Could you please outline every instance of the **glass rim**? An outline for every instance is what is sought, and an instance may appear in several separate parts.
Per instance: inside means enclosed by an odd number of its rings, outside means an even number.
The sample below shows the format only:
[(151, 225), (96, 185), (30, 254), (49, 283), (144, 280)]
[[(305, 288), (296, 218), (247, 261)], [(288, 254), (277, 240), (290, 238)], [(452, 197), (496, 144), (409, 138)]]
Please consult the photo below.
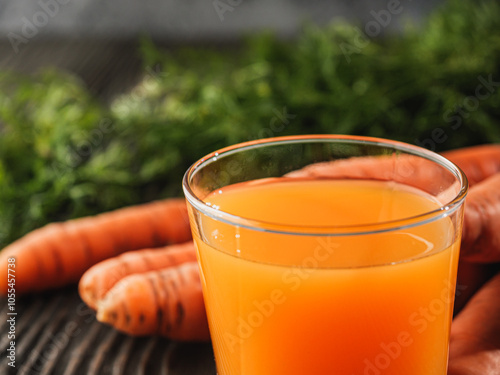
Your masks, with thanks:
[[(212, 152), (192, 164), (185, 173), (182, 180), (182, 185), (186, 200), (196, 209), (209, 217), (227, 224), (270, 233), (306, 236), (344, 236), (365, 235), (399, 230), (425, 224), (448, 216), (457, 210), (462, 204), (468, 192), (468, 181), (466, 175), (457, 165), (437, 153), (421, 147), (398, 141), (374, 137), (351, 135), (297, 135), (266, 138), (235, 144)], [(270, 146), (299, 143), (333, 143), (342, 141), (348, 142), (352, 144), (369, 144), (387, 147), (429, 160), (448, 170), (457, 180), (460, 184), (460, 188), (457, 194), (446, 203), (441, 205), (436, 209), (412, 216), (383, 222), (336, 226), (287, 225), (238, 216), (209, 206), (199, 197), (193, 191), (190, 183), (193, 176), (201, 169), (222, 157), (246, 150)]]

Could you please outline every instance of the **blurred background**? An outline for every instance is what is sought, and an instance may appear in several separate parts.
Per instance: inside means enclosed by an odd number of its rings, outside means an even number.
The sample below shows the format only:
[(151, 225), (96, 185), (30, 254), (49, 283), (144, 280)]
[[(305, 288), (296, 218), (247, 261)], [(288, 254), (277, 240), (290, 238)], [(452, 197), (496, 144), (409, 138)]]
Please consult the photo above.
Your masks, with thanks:
[[(70, 0), (3, 0), (0, 5), (0, 67), (30, 72), (44, 66), (56, 66), (73, 72), (84, 79), (90, 89), (98, 95), (107, 98), (115, 92), (123, 90), (136, 77), (139, 61), (137, 50), (138, 36), (148, 35), (159, 44), (167, 46), (198, 45), (225, 46), (239, 44), (242, 36), (269, 30), (281, 38), (292, 38), (299, 33), (304, 22), (308, 21), (323, 26), (340, 19), (363, 23), (373, 20), (372, 12), (386, 9), (389, 2), (385, 0), (352, 2), (345, 0), (328, 1), (320, 0), (309, 1), (283, 0), (269, 2), (250, 0), (206, 0), (172, 1), (150, 0), (146, 1), (126, 0), (120, 2), (91, 0), (80, 1)], [(418, 25), (443, 1), (425, 0), (418, 2), (404, 1), (404, 12), (396, 14), (382, 29), (380, 34), (400, 31), (404, 22), (409, 20)]]
[[(439, 152), (479, 144), (500, 142), (500, 3), (495, 0), (357, 0), (290, 0), (166, 0), (0, 0), (0, 248), (47, 223), (96, 214), (134, 204), (181, 195), (181, 180), (189, 165), (208, 153), (237, 142), (294, 134), (352, 134), (396, 139)], [(34, 365), (40, 374), (117, 373), (216, 374), (210, 345), (183, 345), (167, 340), (134, 339), (96, 322), (93, 312), (85, 308), (74, 286), (48, 294), (29, 295), (17, 301), (20, 320), (17, 327), (19, 373), (30, 373)], [(60, 350), (52, 351), (52, 341), (70, 324), (83, 332), (67, 341)], [(6, 353), (8, 324), (4, 321), (1, 351)], [(7, 311), (7, 299), (1, 299), (0, 311)], [(50, 353), (50, 360), (44, 361), (37, 353)]]
[(216, 149), (242, 141), (289, 134), (324, 133), (357, 134), (397, 139), (438, 151), (483, 143), (500, 142), (500, 9), (498, 1), (430, 1), (388, 0), (366, 1), (280, 0), (271, 2), (244, 0), (135, 1), (85, 0), (5, 0), (0, 5), (0, 244), (5, 244), (47, 222), (93, 214), (128, 205), (182, 194), (180, 184), (184, 171), (198, 158)]
[[(123, 38), (133, 38), (139, 33), (145, 33), (168, 40), (187, 41), (207, 41), (234, 40), (242, 32), (255, 32), (267, 27), (283, 35), (295, 35), (300, 25), (307, 18), (319, 24), (327, 24), (337, 17), (365, 22), (370, 19), (370, 11), (385, 8), (389, 2), (380, 0), (351, 2), (338, 0), (334, 1), (315, 0), (306, 2), (295, 0), (280, 0), (269, 2), (250, 0), (242, 0), (216, 1), (212, 0), (170, 1), (149, 0), (142, 2), (130, 0), (121, 1), (119, 6), (110, 0), (101, 1), (91, 0), (77, 2), (70, 0), (42, 0), (38, 1), (20, 0), (5, 0), (2, 5), (1, 30), (5, 33), (19, 29), (24, 17), (33, 20), (40, 11), (47, 13), (50, 19), (40, 32), (40, 35), (56, 36), (93, 37), (101, 38), (112, 36)], [(425, 0), (413, 5), (411, 1), (405, 2), (405, 17), (418, 20), (428, 15), (430, 11), (442, 2)]]

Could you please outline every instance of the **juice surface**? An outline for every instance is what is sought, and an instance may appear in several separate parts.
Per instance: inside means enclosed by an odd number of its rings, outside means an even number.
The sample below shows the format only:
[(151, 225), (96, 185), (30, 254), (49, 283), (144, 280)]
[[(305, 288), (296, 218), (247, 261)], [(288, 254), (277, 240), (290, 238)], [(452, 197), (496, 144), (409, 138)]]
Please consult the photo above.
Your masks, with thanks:
[[(374, 234), (334, 237), (279, 234), (233, 226), (204, 216), (194, 235), (201, 267), (201, 275), (219, 375), (315, 374), (364, 375), (398, 374), (445, 375), (458, 252), (458, 237), (448, 217), (415, 227)], [(334, 226), (359, 225), (397, 220), (425, 213), (439, 207), (434, 199), (422, 193), (389, 182), (273, 179), (227, 187), (214, 192), (204, 199), (206, 203), (223, 211), (247, 218), (290, 226)]]

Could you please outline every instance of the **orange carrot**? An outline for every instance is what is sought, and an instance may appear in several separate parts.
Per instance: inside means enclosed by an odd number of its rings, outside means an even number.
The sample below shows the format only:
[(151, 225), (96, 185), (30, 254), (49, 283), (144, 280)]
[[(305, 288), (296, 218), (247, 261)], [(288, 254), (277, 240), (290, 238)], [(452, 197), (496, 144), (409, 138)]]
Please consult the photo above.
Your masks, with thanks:
[(49, 224), (26, 235), (0, 251), (0, 294), (5, 294), (7, 290), (7, 267), (8, 259), (15, 258), (16, 290), (18, 294), (61, 286), (78, 281), (82, 274), (91, 266), (105, 259), (122, 253), (126, 251), (188, 241), (191, 237), (185, 200), (180, 199), (167, 199), (167, 200), (129, 207), (91, 217), (72, 220), (66, 222)]
[(81, 299), (90, 307), (96, 310), (98, 300), (102, 299), (107, 292), (121, 279), (129, 275), (146, 272), (179, 265), (183, 263), (196, 261), (194, 242), (190, 241), (179, 245), (171, 245), (161, 248), (131, 251), (103, 261), (93, 266), (84, 273), (79, 283), (79, 291)]
[[(352, 158), (314, 164), (288, 174), (287, 176), (296, 177), (335, 178), (343, 177), (356, 178), (375, 178), (379, 180), (389, 179), (408, 183), (407, 179), (411, 176), (411, 182), (416, 188), (428, 189), (429, 182), (442, 175), (442, 169), (429, 161), (408, 155), (389, 155), (387, 156)], [(471, 186), (500, 171), (500, 145), (483, 145), (459, 149), (443, 153), (442, 155), (456, 164), (463, 170), (467, 177)]]
[(498, 264), (482, 264), (469, 262), (463, 259), (460, 259), (458, 267), (454, 308), (454, 312), (455, 314), (461, 311), (474, 294), (498, 271)]
[(485, 284), (472, 298), (465, 308), (454, 320), (451, 328), (450, 337), (449, 364), (448, 375), (499, 375), (500, 321), (500, 300), (499, 296), (500, 288), (500, 272)]
[(487, 263), (500, 261), (500, 172), (473, 186), (470, 190), (465, 205), (465, 209), (464, 226), (462, 238), (461, 256), (470, 261)]
[(210, 339), (200, 280), (198, 266), (194, 261), (182, 265), (161, 270), (127, 276), (119, 281), (98, 303), (97, 316), (98, 321), (109, 324), (121, 331), (134, 336), (151, 335), (161, 335), (177, 340), (190, 340), (201, 341)]
[[(465, 211), (464, 231), (462, 241), (462, 255), (470, 262), (493, 262), (500, 261), (500, 193), (500, 172), (495, 173), (500, 167), (500, 145), (484, 145), (447, 152), (443, 155), (458, 165), (471, 180), (471, 189), (466, 200)], [(313, 164), (286, 175), (289, 177), (332, 178), (371, 178), (379, 180), (386, 180), (403, 181), (408, 184), (434, 194), (439, 193), (440, 186), (430, 183), (442, 175), (442, 168), (428, 161), (410, 156), (391, 156), (365, 157)]]
[(333, 179), (345, 178), (358, 179), (370, 179), (382, 181), (393, 181), (405, 183), (433, 194), (438, 194), (441, 187), (430, 182), (447, 178), (451, 184), (454, 180), (451, 174), (443, 174), (444, 169), (438, 165), (426, 159), (420, 158), (410, 155), (383, 155), (379, 156), (370, 156), (355, 158), (342, 159), (331, 161), (312, 164), (298, 170), (289, 173), (285, 176), (293, 178), (298, 177)]
[(472, 186), (492, 175), (500, 171), (500, 145), (494, 144), (489, 145), (481, 145), (444, 152), (442, 155), (459, 166), (465, 173), (469, 181), (469, 185)]

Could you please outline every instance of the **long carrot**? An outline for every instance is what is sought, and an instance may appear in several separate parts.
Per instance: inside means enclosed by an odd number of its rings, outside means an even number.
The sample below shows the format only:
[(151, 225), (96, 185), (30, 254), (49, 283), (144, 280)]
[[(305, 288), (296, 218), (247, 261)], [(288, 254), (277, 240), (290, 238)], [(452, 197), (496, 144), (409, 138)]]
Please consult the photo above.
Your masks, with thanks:
[(469, 185), (472, 186), (488, 177), (500, 172), (500, 145), (494, 144), (469, 147), (445, 152), (442, 155), (456, 164), (464, 171), (469, 181)]
[(79, 291), (81, 299), (90, 307), (96, 310), (98, 301), (102, 299), (109, 290), (120, 280), (129, 275), (146, 272), (179, 265), (183, 263), (196, 261), (194, 242), (190, 241), (185, 243), (176, 245), (170, 245), (162, 248), (152, 249), (145, 249), (127, 252), (116, 257), (110, 258), (96, 264), (85, 272), (79, 282)]
[[(356, 178), (375, 178), (379, 180), (392, 180), (401, 182), (410, 183), (414, 186), (429, 191), (429, 183), (442, 176), (443, 169), (429, 161), (409, 155), (386, 155), (388, 156), (351, 158), (313, 164), (299, 170), (290, 173), (286, 176), (296, 177), (335, 178), (343, 177)], [(459, 149), (443, 153), (442, 155), (458, 165), (465, 173), (471, 186), (487, 178), (500, 171), (500, 145), (483, 145)]]
[(471, 298), (494, 274), (498, 272), (498, 265), (493, 263), (491, 264), (485, 264), (469, 262), (463, 259), (460, 259), (458, 267), (454, 308), (454, 314), (456, 314), (462, 310)]
[(472, 187), (466, 200), (465, 208), (464, 227), (462, 238), (461, 256), (470, 261), (487, 263), (500, 261), (500, 173), (497, 173)]
[[(442, 154), (458, 165), (470, 179), (471, 186), (469, 194), (466, 200), (464, 230), (462, 241), (462, 257), (474, 262), (485, 262), (500, 261), (500, 195), (500, 162), (500, 145), (484, 145), (451, 151)], [(440, 186), (431, 182), (442, 176), (442, 168), (424, 160), (410, 156), (392, 156), (364, 157), (313, 164), (288, 174), (287, 177), (326, 178), (372, 178), (383, 180), (405, 181), (405, 183), (431, 193), (439, 193)]]
[(49, 224), (28, 234), (0, 251), (0, 293), (5, 294), (7, 290), (7, 265), (9, 259), (15, 258), (16, 283), (15, 287), (18, 294), (61, 286), (78, 281), (82, 274), (91, 266), (105, 259), (122, 253), (126, 251), (144, 248), (163, 246), (167, 244), (185, 242), (191, 238), (186, 205), (183, 199), (169, 199), (125, 208), (91, 217), (72, 220), (66, 222)]
[(475, 294), (465, 308), (455, 319), (451, 327), (448, 375), (499, 375), (500, 322), (500, 272)]
[(98, 320), (128, 334), (137, 336), (148, 335), (161, 335), (177, 340), (209, 340), (209, 333), (202, 293), (202, 289), (197, 264), (193, 261), (182, 265), (161, 270), (127, 276), (119, 281), (105, 296), (98, 304), (97, 313)]

